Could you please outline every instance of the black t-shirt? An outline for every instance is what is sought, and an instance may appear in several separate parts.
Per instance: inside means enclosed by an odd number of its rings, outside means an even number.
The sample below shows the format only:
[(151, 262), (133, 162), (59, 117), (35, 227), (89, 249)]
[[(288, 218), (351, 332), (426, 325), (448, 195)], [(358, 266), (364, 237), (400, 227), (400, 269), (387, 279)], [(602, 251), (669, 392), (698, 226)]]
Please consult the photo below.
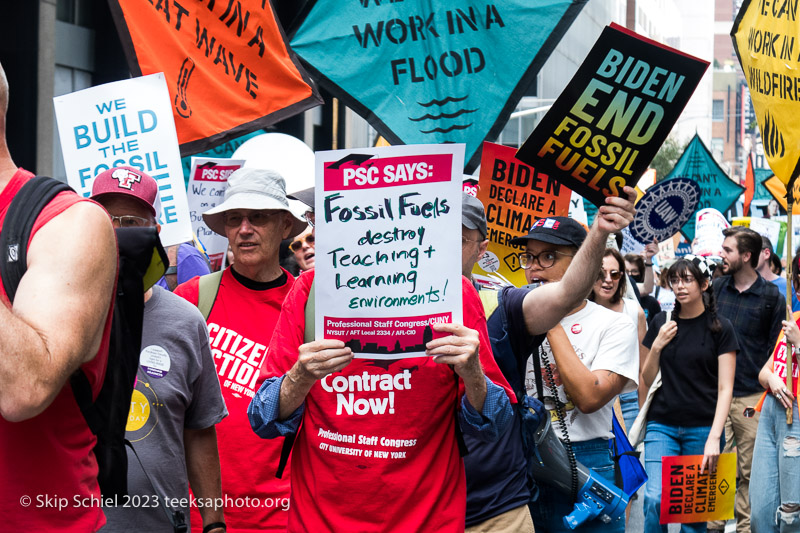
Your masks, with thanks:
[[(723, 317), (718, 317), (722, 327), (720, 333), (714, 333), (709, 329), (708, 312), (695, 318), (682, 320), (673, 314), (678, 326), (677, 334), (661, 353), (660, 362), (662, 385), (653, 398), (648, 414), (648, 420), (670, 425), (692, 427), (712, 425), (716, 408), (718, 385), (718, 357), (723, 354), (738, 351), (739, 347), (731, 322)], [(662, 312), (655, 316), (643, 341), (645, 347), (650, 348), (666, 320), (666, 313)]]

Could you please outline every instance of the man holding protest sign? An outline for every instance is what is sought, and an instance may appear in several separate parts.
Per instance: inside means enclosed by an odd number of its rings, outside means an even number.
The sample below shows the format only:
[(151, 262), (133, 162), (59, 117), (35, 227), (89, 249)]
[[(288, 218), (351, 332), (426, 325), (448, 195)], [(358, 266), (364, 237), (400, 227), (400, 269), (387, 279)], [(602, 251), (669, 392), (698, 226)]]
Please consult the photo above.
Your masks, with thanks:
[(226, 505), (225, 515), (233, 530), (245, 532), (285, 530), (289, 503), (289, 481), (286, 475), (282, 480), (275, 477), (283, 439), (265, 442), (252, 433), (247, 419), (246, 408), (263, 378), (263, 361), (283, 302), (295, 279), (279, 265), (279, 249), (281, 240), (299, 235), (307, 224), (291, 215), (286, 197), (284, 179), (274, 171), (248, 168), (238, 170), (230, 175), (223, 203), (204, 213), (203, 218), (210, 229), (228, 238), (234, 258), (233, 265), (223, 271), (189, 281), (176, 289), (176, 293), (198, 306), (206, 318), (211, 339), (211, 346), (229, 415), (217, 428), (222, 474), (222, 489), (227, 501), (247, 502), (242, 505)]
[[(553, 244), (529, 242), (528, 246), (550, 246), (553, 250), (540, 252), (525, 271), (527, 281), (551, 281), (535, 290), (506, 288), (493, 301), (503, 307), (493, 312), (488, 309), (488, 327), (494, 356), (508, 381), (520, 398), (527, 392), (528, 381), (535, 382), (515, 369), (529, 361), (531, 352), (537, 353), (538, 346), (545, 340), (544, 333), (557, 324), (572, 309), (580, 305), (590, 290), (600, 266), (608, 235), (627, 226), (633, 218), (634, 190), (626, 188), (627, 199), (609, 198), (599, 211), (597, 220), (579, 250), (571, 250), (572, 260), (559, 254)], [(478, 532), (499, 530), (516, 523), (514, 531), (530, 531), (534, 529), (526, 505), (531, 498), (531, 485), (527, 483), (527, 458), (523, 449), (519, 414), (515, 409), (515, 420), (496, 442), (484, 443), (466, 438), (470, 453), (465, 458), (468, 485), (467, 522), (470, 531)], [(462, 219), (462, 271), (469, 273), (486, 245), (478, 239), (487, 226), (482, 204), (477, 199), (465, 196)], [(556, 221), (565, 221), (561, 233), (587, 234), (577, 223), (562, 216), (544, 220), (557, 227)], [(486, 302), (491, 291), (481, 291), (481, 297)], [(549, 235), (530, 238), (551, 239)], [(635, 372), (628, 377), (635, 380)], [(531, 229), (533, 235), (538, 224)], [(531, 527), (521, 525), (527, 522)]]
[[(215, 425), (228, 415), (214, 370), (205, 322), (195, 307), (158, 285), (146, 290), (142, 329), (142, 349), (125, 437), (135, 445), (136, 453), (128, 449), (128, 493), (154, 505), (106, 507), (108, 531), (173, 531), (155, 497), (164, 499), (166, 508), (183, 510), (184, 516), (189, 516), (189, 483), (195, 497), (204, 503), (221, 501), (220, 472)], [(112, 223), (118, 227), (162, 227), (157, 223), (158, 185), (155, 179), (145, 173), (129, 167), (108, 169), (94, 179), (91, 198), (101, 204), (112, 217)], [(205, 533), (221, 533), (224, 511), (215, 505), (203, 505), (200, 509)]]
[(511, 393), (490, 353), (483, 308), (476, 292), (453, 259), (461, 244), (452, 238), (461, 221), (463, 145), (419, 145), (317, 153), (317, 253), (315, 270), (301, 275), (286, 300), (268, 352), (268, 378), (248, 409), (253, 429), (264, 438), (298, 434), (292, 454), (292, 495), (289, 531), (341, 530), (346, 531), (464, 531), (466, 493), (462, 455), (465, 435), (484, 440), (495, 440), (511, 419)]
[[(68, 382), (74, 371), (82, 369), (89, 381), (93, 394), (97, 395), (103, 383), (107, 359), (116, 264), (116, 248), (114, 234), (107, 214), (93, 202), (85, 201), (72, 192), (62, 192), (46, 206), (36, 220), (31, 239), (2, 252), (1, 260), (16, 261), (27, 248), (27, 268), (15, 294), (7, 294), (5, 287), (0, 288), (0, 402), (0, 476), (3, 480), (0, 490), (0, 506), (5, 528), (11, 531), (54, 531), (77, 532), (96, 531), (106, 522), (100, 506), (75, 505), (75, 501), (96, 501), (101, 496), (97, 480), (98, 466), (93, 450), (96, 440), (76, 402)], [(8, 86), (4, 71), (0, 65), (0, 230), (13, 198), (34, 175), (14, 165), (6, 143), (5, 120), (8, 103)], [(63, 507), (49, 495), (60, 495), (65, 502)]]
[[(352, 350), (339, 340), (328, 339), (304, 343), (305, 309), (315, 272), (302, 274), (287, 298), (269, 350), (268, 369), (270, 376), (252, 402), (249, 410), (252, 427), (265, 439), (297, 432), (302, 419), (304, 423), (293, 454), (292, 491), (289, 531), (309, 531), (332, 527), (341, 530), (417, 531), (421, 529), (463, 531), (465, 487), (454, 427), (454, 400), (458, 398), (458, 422), (466, 433), (482, 434), (483, 439), (497, 438), (510, 419), (509, 391), (493, 383), (506, 383), (486, 348), (489, 344), (480, 300), (468, 280), (462, 278), (464, 324), (435, 324), (432, 329), (449, 335), (427, 342), (427, 357), (388, 361), (354, 360)], [(414, 415), (398, 421), (379, 415), (361, 421), (360, 429), (345, 419), (330, 391), (377, 390), (376, 383), (381, 390), (396, 391)], [(334, 465), (308, 444), (309, 432), (315, 436), (318, 428), (320, 434), (332, 432), (338, 442), (365, 444), (378, 443), (397, 451), (374, 452), (377, 459), (338, 459)], [(396, 439), (383, 436), (397, 433), (398, 427), (412, 432), (416, 439)], [(349, 454), (367, 458), (361, 449), (344, 448), (334, 453)], [(376, 373), (382, 362), (391, 373)], [(327, 449), (340, 448), (322, 443)], [(346, 503), (339, 497), (347, 493)]]

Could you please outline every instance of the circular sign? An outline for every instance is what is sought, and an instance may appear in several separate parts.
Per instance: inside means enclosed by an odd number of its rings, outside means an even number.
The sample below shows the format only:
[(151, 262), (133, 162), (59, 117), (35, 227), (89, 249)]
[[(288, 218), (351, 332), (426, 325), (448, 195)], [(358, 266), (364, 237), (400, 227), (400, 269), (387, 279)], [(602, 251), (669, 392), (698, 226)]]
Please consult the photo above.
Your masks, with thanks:
[(140, 355), (140, 365), (146, 374), (154, 378), (163, 378), (169, 372), (171, 365), (169, 354), (164, 348), (156, 345), (150, 345), (143, 349)]
[(487, 251), (483, 256), (478, 262), (478, 265), (485, 271), (491, 273), (498, 271), (500, 267), (500, 261), (497, 255), (492, 252)]
[(702, 190), (697, 182), (687, 178), (675, 178), (654, 184), (636, 205), (636, 214), (630, 226), (631, 235), (642, 244), (648, 244), (655, 240), (660, 242), (672, 236), (690, 219), (697, 208)]

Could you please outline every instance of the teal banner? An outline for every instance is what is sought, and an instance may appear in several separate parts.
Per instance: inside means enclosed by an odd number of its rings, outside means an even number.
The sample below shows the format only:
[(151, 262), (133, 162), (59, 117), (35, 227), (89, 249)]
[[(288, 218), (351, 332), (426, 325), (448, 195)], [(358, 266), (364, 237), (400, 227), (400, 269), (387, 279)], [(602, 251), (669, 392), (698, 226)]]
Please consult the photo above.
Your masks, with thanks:
[(763, 183), (774, 175), (774, 172), (768, 168), (754, 168), (754, 175), (756, 188), (755, 189), (754, 200), (770, 200), (774, 198)]
[(319, 83), (366, 119), (392, 144), (411, 144), (466, 143), (466, 169), (469, 174), (479, 165), (481, 142), (496, 138), (546, 60), (587, 0), (315, 0), (310, 6), (291, 39), (291, 47), (301, 58)]
[(732, 207), (745, 189), (732, 181), (714, 159), (713, 156), (697, 134), (696, 134), (690, 142), (673, 169), (665, 179), (687, 178), (699, 183), (701, 191), (700, 198), (695, 212), (686, 224), (682, 226), (681, 231), (688, 241), (693, 242), (695, 234), (695, 221), (697, 211), (707, 208), (713, 208), (724, 214)]

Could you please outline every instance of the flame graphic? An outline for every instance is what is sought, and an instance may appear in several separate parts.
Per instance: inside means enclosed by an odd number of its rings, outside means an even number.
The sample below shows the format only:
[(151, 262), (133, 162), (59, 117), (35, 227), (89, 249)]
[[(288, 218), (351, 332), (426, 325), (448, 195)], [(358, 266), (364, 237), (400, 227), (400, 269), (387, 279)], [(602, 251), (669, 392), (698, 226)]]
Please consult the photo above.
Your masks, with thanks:
[(771, 116), (769, 112), (766, 112), (763, 130), (763, 143), (766, 154), (770, 157), (783, 157), (785, 153), (785, 146), (783, 136), (780, 132), (774, 120)]

